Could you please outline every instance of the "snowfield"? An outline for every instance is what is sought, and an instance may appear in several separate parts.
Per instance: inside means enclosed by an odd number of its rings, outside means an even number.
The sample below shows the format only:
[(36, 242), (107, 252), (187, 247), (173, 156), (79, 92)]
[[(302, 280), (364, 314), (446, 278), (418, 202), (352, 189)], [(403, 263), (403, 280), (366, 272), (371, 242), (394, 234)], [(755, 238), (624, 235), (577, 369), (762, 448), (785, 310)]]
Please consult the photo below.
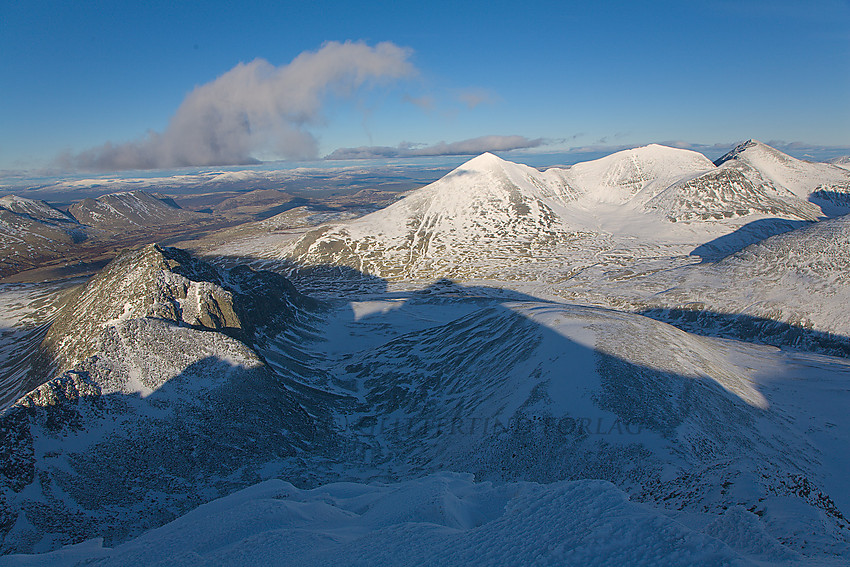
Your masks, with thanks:
[[(850, 171), (835, 165), (805, 163), (749, 140), (713, 164), (698, 153), (653, 145), (545, 173), (486, 153), (382, 210), (358, 218), (285, 232), (282, 217), (256, 224), (202, 260), (178, 249), (152, 245), (121, 255), (85, 284), (59, 292), (49, 287), (2, 287), (3, 354), (36, 356), (27, 376), (43, 378), (0, 415), (0, 565), (396, 564), (401, 565), (846, 565), (850, 552), (850, 455), (850, 335), (848, 269)], [(22, 377), (6, 373), (10, 393)]]
[[(113, 549), (102, 548), (99, 541), (90, 541), (40, 556), (9, 556), (0, 559), (0, 565), (69, 566), (84, 564), (108, 566), (145, 565), (303, 565), (307, 566), (354, 565), (675, 565), (714, 564), (756, 565), (713, 537), (695, 531), (640, 504), (630, 503), (627, 496), (608, 482), (587, 480), (559, 482), (545, 485), (533, 483), (475, 483), (469, 475), (441, 474), (392, 485), (330, 484), (311, 490), (301, 490), (284, 481), (270, 480), (202, 506), (183, 517)], [(795, 555), (775, 544), (760, 529), (756, 516), (737, 508), (722, 516), (710, 530), (723, 535), (734, 522), (735, 536), (769, 560), (792, 560)]]

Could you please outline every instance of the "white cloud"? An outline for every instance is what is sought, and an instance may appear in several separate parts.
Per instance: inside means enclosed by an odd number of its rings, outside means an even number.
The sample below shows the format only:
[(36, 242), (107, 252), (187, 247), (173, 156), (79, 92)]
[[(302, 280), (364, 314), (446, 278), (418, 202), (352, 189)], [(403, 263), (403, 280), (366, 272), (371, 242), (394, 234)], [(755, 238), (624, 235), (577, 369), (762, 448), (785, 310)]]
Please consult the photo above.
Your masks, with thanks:
[(81, 153), (61, 156), (63, 166), (84, 169), (106, 170), (251, 163), (254, 151), (269, 151), (284, 158), (299, 159), (317, 157), (317, 141), (307, 127), (320, 123), (322, 106), (326, 96), (350, 97), (361, 87), (395, 80), (417, 74), (409, 59), (411, 51), (386, 41), (371, 47), (362, 42), (328, 42), (317, 51), (304, 52), (287, 65), (275, 66), (262, 59), (239, 64), (213, 81), (195, 88), (183, 101), (163, 133), (150, 132), (140, 140), (121, 144), (108, 143)]

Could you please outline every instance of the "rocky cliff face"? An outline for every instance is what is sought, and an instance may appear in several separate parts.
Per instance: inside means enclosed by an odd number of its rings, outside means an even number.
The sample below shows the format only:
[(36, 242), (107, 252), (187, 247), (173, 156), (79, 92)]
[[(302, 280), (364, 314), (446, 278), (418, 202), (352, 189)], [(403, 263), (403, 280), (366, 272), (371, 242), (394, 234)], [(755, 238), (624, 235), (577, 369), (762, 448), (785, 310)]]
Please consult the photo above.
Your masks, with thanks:
[[(255, 347), (274, 335), (306, 333), (316, 303), (298, 294), (282, 276), (243, 268), (223, 272), (176, 249), (152, 245), (120, 255), (65, 306), (45, 339), (44, 348), (54, 360), (55, 377), (33, 389), (0, 417), (0, 553), (30, 551), (100, 535), (111, 541), (121, 539), (143, 526), (156, 526), (204, 501), (267, 475), (264, 466), (291, 467), (300, 452), (332, 441), (332, 435), (317, 435), (318, 423), (280, 374), (271, 371)], [(286, 341), (278, 341), (278, 348), (286, 351)]]

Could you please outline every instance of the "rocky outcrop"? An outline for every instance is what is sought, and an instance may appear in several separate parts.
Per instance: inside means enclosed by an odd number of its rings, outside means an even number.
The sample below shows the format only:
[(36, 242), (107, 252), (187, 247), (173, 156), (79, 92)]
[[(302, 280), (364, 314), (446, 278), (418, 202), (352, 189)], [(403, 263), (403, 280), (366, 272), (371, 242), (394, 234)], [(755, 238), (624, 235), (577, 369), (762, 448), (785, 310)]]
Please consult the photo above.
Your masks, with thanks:
[(309, 317), (309, 310), (317, 306), (316, 302), (298, 293), (289, 281), (276, 273), (255, 271), (244, 266), (223, 272), (181, 250), (152, 244), (120, 255), (90, 281), (60, 312), (44, 339), (43, 347), (59, 372), (67, 370), (98, 352), (103, 342), (105, 329), (136, 318), (153, 318), (199, 329), (219, 331), (251, 346), (265, 332), (274, 333), (288, 326), (296, 326)]
[[(122, 254), (93, 279), (63, 309), (43, 342), (54, 362), (52, 379), (38, 385), (0, 416), (0, 554), (31, 551), (102, 536), (108, 542), (120, 541), (146, 526), (158, 526), (201, 503), (266, 477), (276, 470), (287, 470), (290, 476), (308, 475), (297, 455), (334, 444), (334, 437), (280, 374), (271, 370), (254, 346), (282, 333), (293, 336), (306, 331), (317, 303), (299, 294), (281, 275), (241, 268), (223, 272), (176, 249), (152, 245)], [(287, 341), (279, 341), (278, 348), (286, 350)]]

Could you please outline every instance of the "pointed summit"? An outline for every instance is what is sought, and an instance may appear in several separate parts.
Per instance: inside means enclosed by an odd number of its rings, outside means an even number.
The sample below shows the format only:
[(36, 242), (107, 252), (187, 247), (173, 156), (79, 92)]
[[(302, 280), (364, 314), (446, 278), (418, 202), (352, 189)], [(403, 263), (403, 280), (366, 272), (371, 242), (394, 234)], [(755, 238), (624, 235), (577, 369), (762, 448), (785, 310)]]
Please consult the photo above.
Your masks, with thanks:
[(808, 200), (815, 191), (827, 191), (831, 193), (850, 193), (850, 177), (845, 170), (830, 164), (804, 161), (793, 157), (757, 140), (751, 139), (740, 144), (714, 163), (719, 166), (739, 169), (754, 179), (757, 184), (766, 183), (780, 190), (787, 190), (802, 200)]
[(738, 144), (731, 150), (715, 161), (713, 162), (717, 167), (728, 161), (734, 159), (741, 159), (749, 149), (750, 154), (756, 151), (760, 151), (775, 152), (789, 158), (790, 157), (759, 141), (754, 139), (749, 139), (744, 142)]
[(489, 152), (485, 152), (467, 161), (457, 168), (457, 170), (474, 171), (481, 171), (479, 172), (490, 171), (502, 167), (506, 164), (514, 164), (497, 156), (494, 154)]

